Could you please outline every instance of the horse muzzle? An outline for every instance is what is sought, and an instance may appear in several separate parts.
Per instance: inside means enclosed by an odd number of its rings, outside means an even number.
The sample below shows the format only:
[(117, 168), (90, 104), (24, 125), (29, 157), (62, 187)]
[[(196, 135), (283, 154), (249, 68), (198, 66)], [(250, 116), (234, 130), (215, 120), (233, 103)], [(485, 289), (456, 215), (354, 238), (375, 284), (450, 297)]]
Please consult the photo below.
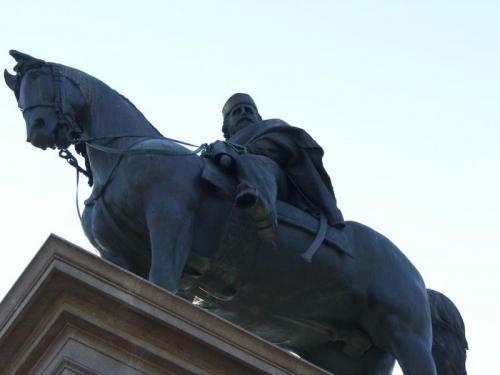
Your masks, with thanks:
[(43, 150), (50, 148), (54, 149), (55, 147), (55, 142), (53, 134), (49, 134), (44, 132), (30, 132), (28, 135), (27, 142), (31, 143), (34, 146)]
[(72, 142), (71, 131), (69, 125), (65, 123), (58, 122), (51, 125), (41, 122), (36, 122), (28, 129), (28, 134), (27, 141), (36, 147), (44, 150), (48, 148), (55, 149), (56, 147), (60, 149), (63, 148), (67, 148)]

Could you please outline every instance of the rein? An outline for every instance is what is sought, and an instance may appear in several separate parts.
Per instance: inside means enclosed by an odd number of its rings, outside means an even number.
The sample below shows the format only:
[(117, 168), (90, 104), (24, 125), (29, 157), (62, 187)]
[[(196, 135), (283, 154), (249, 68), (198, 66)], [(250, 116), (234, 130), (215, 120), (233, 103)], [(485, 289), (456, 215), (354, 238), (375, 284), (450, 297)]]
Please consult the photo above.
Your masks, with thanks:
[[(103, 194), (111, 179), (111, 178), (124, 156), (128, 155), (147, 154), (156, 154), (170, 156), (188, 156), (197, 154), (206, 150), (209, 145), (205, 143), (198, 146), (189, 143), (166, 137), (155, 137), (136, 135), (120, 135), (116, 136), (107, 136), (92, 138), (75, 139), (74, 146), (84, 145), (102, 152), (119, 156), (102, 186), (98, 189), (98, 193), (93, 197), (91, 201), (97, 200)], [(171, 141), (176, 143), (193, 147), (198, 147), (194, 150), (183, 153), (174, 153), (170, 151), (158, 148), (149, 148), (133, 149), (140, 141), (134, 143), (126, 149), (120, 149), (98, 145), (91, 143), (97, 140), (112, 140), (122, 138), (134, 138), (146, 138), (143, 140), (158, 139)], [(60, 149), (59, 156), (67, 161), (69, 165), (75, 168), (76, 172), (76, 208), (80, 222), (82, 222), (82, 218), (79, 201), (79, 177), (80, 173), (89, 178), (89, 185), (91, 185), (92, 175), (88, 161), (88, 155), (84, 156), (86, 161), (87, 169), (80, 167), (77, 160), (68, 149)]]
[[(53, 108), (60, 123), (67, 123), (70, 127), (71, 133), (74, 137), (72, 142), (77, 152), (81, 154), (85, 159), (86, 169), (80, 167), (76, 158), (67, 148), (60, 149), (59, 156), (67, 161), (76, 171), (76, 205), (77, 211), (80, 221), (82, 221), (81, 211), (79, 205), (79, 175), (83, 173), (89, 180), (89, 186), (92, 186), (93, 182), (92, 172), (90, 168), (90, 163), (85, 149), (85, 145), (98, 151), (119, 156), (110, 173), (96, 195), (93, 199), (94, 200), (100, 197), (109, 183), (112, 176), (115, 170), (125, 155), (142, 154), (154, 154), (170, 156), (189, 156), (204, 152), (208, 149), (208, 144), (196, 145), (178, 140), (161, 136), (156, 137), (152, 136), (136, 135), (116, 135), (88, 138), (80, 138), (82, 130), (69, 113), (64, 112), (63, 103), (63, 94), (61, 84), (63, 78), (70, 80), (78, 87), (78, 84), (68, 77), (63, 75), (53, 63), (46, 63), (52, 77), (54, 96), (54, 100), (50, 102), (35, 104), (24, 107), (18, 106), (23, 113), (39, 107), (44, 107)], [(160, 148), (153, 147), (136, 149), (132, 148), (142, 141), (135, 142), (126, 149), (121, 149), (95, 144), (94, 142), (101, 140), (114, 140), (122, 138), (143, 138), (144, 141), (152, 139), (159, 139), (174, 142), (185, 146), (196, 147), (195, 150), (182, 153), (174, 152)], [(16, 96), (17, 98), (20, 84), (20, 78), (16, 82)], [(29, 70), (38, 68), (40, 67), (33, 67), (18, 75), (21, 77)]]
[(89, 182), (92, 181), (92, 175), (90, 169), (88, 171), (80, 167), (76, 158), (72, 154), (69, 150), (65, 149), (61, 149), (59, 152), (59, 156), (67, 161), (69, 165), (75, 168), (76, 172), (76, 194), (75, 199), (77, 212), (80, 222), (82, 222), (82, 218), (79, 203), (79, 179), (80, 173), (84, 174), (85, 176), (89, 178)]
[[(47, 63), (46, 65), (49, 69), (50, 73), (52, 77), (54, 96), (54, 101), (50, 103), (50, 102), (31, 105), (23, 108), (19, 104), (18, 106), (20, 110), (23, 114), (33, 109), (41, 107), (53, 108), (59, 121), (64, 120), (68, 123), (72, 131), (79, 134), (81, 133), (81, 130), (70, 115), (64, 111), (63, 106), (63, 97), (61, 85), (62, 79), (63, 77), (71, 81), (76, 84), (68, 77), (62, 75), (58, 70), (52, 63)], [(16, 84), (19, 86), (21, 81), (19, 79)], [(27, 73), (25, 72), (23, 75)]]
[[(76, 144), (83, 143), (92, 148), (100, 151), (106, 153), (118, 155), (131, 154), (145, 154), (149, 153), (156, 154), (174, 156), (187, 156), (197, 154), (206, 150), (209, 144), (205, 143), (198, 146), (196, 145), (171, 138), (160, 136), (162, 137), (155, 137), (139, 135), (121, 135), (117, 136), (108, 136), (76, 140)], [(132, 137), (141, 138), (146, 138), (146, 140), (154, 139), (165, 140), (192, 147), (196, 147), (195, 150), (182, 153), (175, 153), (159, 148), (151, 148), (129, 149), (124, 150), (100, 145), (94, 144), (91, 142), (98, 140), (103, 140), (107, 139), (112, 140), (122, 138), (134, 138)]]

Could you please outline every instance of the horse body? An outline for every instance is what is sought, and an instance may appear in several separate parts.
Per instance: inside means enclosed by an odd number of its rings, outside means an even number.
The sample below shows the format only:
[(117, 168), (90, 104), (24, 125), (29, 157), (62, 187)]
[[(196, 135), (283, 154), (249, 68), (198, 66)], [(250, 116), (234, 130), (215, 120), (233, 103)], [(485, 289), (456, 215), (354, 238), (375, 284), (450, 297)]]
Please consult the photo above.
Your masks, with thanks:
[[(372, 374), (378, 366), (380, 373), (388, 373), (394, 362), (390, 340), (379, 340), (377, 349), (372, 342), (374, 338), (387, 336), (386, 328), (380, 329), (381, 322), (390, 311), (400, 317), (404, 316), (413, 327), (415, 317), (426, 316), (420, 324), (430, 328), (430, 314), (424, 284), (416, 269), (388, 239), (367, 227), (355, 222), (347, 222), (343, 232), (352, 248), (352, 253), (348, 255), (326, 243), (317, 252), (311, 264), (300, 257), (306, 245), (313, 240), (314, 235), (283, 223), (278, 228), (276, 247), (262, 245), (251, 230), (242, 213), (236, 213), (240, 221), (234, 227), (233, 239), (224, 238), (225, 231), (230, 231), (227, 221), (234, 207), (218, 198), (208, 196), (199, 183), (203, 162), (196, 156), (133, 155), (124, 157), (105, 193), (99, 198), (86, 206), (83, 216), (85, 232), (104, 257), (171, 290), (177, 288), (186, 257), (172, 264), (172, 258), (188, 254), (191, 249), (200, 256), (211, 258), (217, 250), (217, 244), (226, 240), (232, 259), (240, 257), (234, 281), (228, 296), (215, 297), (216, 302), (209, 308), (215, 313), (277, 344), (294, 351), (338, 373), (350, 373), (345, 369), (361, 362)], [(174, 244), (171, 255), (159, 263), (159, 276), (153, 275), (152, 258), (154, 230), (168, 234)], [(401, 297), (405, 292), (412, 296), (411, 304), (405, 306)], [(155, 142), (156, 146), (172, 151), (174, 144)], [(327, 356), (318, 354), (323, 347), (334, 344)], [(159, 228), (152, 228), (147, 215), (155, 215), (153, 221)], [(213, 211), (214, 205), (218, 211), (217, 217), (205, 214)], [(415, 315), (415, 306), (422, 306), (424, 311)], [(388, 284), (394, 284), (390, 292), (384, 294)], [(429, 329), (426, 337), (430, 346), (431, 333)], [(166, 270), (175, 277), (165, 279)], [(152, 146), (146, 141), (136, 147)], [(207, 232), (213, 237), (207, 246)], [(206, 291), (208, 286), (202, 283), (198, 287)], [(213, 290), (217, 295), (218, 279)], [(161, 253), (166, 250), (162, 241)], [(200, 289), (191, 292), (195, 295)], [(173, 220), (164, 220), (173, 216)]]
[[(24, 112), (29, 138), (36, 147), (65, 147), (76, 123), (87, 141), (87, 153), (96, 182), (82, 216), (82, 225), (87, 236), (103, 257), (167, 289), (191, 298), (200, 296), (211, 311), (283, 347), (336, 374), (390, 374), (396, 358), (405, 374), (436, 374), (436, 367), (432, 354), (432, 318), (427, 289), (419, 273), (397, 247), (382, 235), (359, 223), (348, 221), (340, 233), (348, 247), (343, 249), (325, 240), (309, 263), (301, 255), (314, 239), (314, 233), (292, 224), (284, 216), (294, 210), (284, 204), (278, 205), (278, 214), (284, 215), (278, 227), (276, 246), (266, 246), (258, 240), (251, 222), (230, 201), (210, 193), (199, 181), (205, 161), (177, 144), (161, 138), (160, 134), (129, 101), (100, 81), (81, 72), (61, 65), (40, 63), (34, 68), (26, 68), (15, 83), (6, 74), (6, 81), (16, 93), (20, 106), (30, 109)], [(453, 321), (459, 338), (451, 338), (465, 355), (466, 344), (459, 314), (450, 301), (447, 309), (432, 309), (441, 313), (440, 320)], [(57, 93), (55, 103), (46, 104), (46, 99), (37, 98), (35, 94), (48, 91), (47, 86)], [(435, 360), (438, 365), (459, 360), (443, 351)], [(456, 373), (441, 370), (440, 374), (465, 374), (464, 355)], [(32, 57), (14, 52), (20, 64), (29, 62)], [(120, 152), (108, 153), (94, 145), (110, 147)], [(440, 298), (432, 298), (432, 304), (444, 305)], [(298, 213), (306, 220), (316, 220), (305, 213)], [(55, 74), (59, 75), (59, 87), (53, 83)]]

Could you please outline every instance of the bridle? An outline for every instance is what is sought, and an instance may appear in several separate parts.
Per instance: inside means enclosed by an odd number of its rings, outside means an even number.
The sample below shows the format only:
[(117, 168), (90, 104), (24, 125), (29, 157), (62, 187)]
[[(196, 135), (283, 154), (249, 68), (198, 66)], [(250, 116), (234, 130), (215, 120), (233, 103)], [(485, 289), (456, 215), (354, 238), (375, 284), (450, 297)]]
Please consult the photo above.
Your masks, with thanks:
[[(85, 144), (93, 148), (103, 152), (115, 154), (130, 153), (144, 153), (151, 152), (168, 155), (180, 155), (166, 152), (166, 150), (151, 148), (143, 148), (136, 150), (121, 150), (94, 144), (93, 142), (101, 140), (108, 141), (123, 138), (136, 138), (159, 139), (171, 141), (180, 144), (192, 147), (196, 147), (196, 149), (185, 154), (190, 155), (198, 153), (202, 151), (206, 148), (206, 144), (197, 145), (171, 138), (165, 137), (161, 135), (157, 136), (146, 135), (128, 134), (113, 135), (90, 138), (81, 138), (82, 130), (70, 114), (63, 110), (63, 99), (61, 85), (63, 78), (68, 79), (79, 89), (79, 85), (69, 77), (61, 74), (57, 68), (51, 63), (46, 63), (41, 66), (31, 67), (18, 76), (20, 78), (30, 70), (39, 69), (40, 67), (47, 66), (51, 74), (54, 87), (55, 98), (53, 102), (47, 103), (34, 104), (24, 108), (19, 105), (18, 106), (23, 114), (33, 109), (41, 107), (53, 108), (56, 114), (58, 120), (62, 123), (64, 122), (70, 126), (70, 132), (76, 135), (70, 143), (74, 145)], [(19, 88), (21, 79), (18, 79), (16, 86), (16, 96), (18, 97)], [(61, 149), (67, 152), (67, 149)]]
[(19, 91), (22, 78), (31, 70), (47, 67), (51, 76), (51, 81), (53, 84), (54, 100), (53, 102), (39, 103), (28, 106), (23, 108), (18, 104), (19, 109), (23, 114), (33, 109), (41, 107), (53, 108), (59, 122), (69, 124), (71, 133), (77, 135), (73, 138), (78, 139), (82, 131), (71, 115), (63, 110), (63, 103), (61, 82), (63, 78), (70, 80), (76, 87), (80, 87), (71, 78), (62, 75), (57, 68), (56, 69), (52, 63), (45, 63), (42, 65), (36, 66), (28, 68), (27, 70), (18, 75), (18, 79), (16, 83), (16, 97), (19, 98)]
[[(18, 104), (19, 108), (23, 114), (36, 108), (43, 107), (54, 109), (58, 122), (67, 124), (70, 128), (69, 133), (73, 136), (69, 144), (74, 146), (77, 152), (84, 157), (86, 168), (82, 168), (79, 164), (75, 156), (66, 148), (61, 148), (58, 155), (69, 163), (76, 171), (76, 206), (78, 215), (81, 222), (82, 218), (79, 206), (78, 190), (79, 184), (79, 175), (82, 174), (87, 177), (89, 186), (93, 186), (93, 178), (89, 160), (85, 146), (89, 147), (104, 153), (117, 155), (119, 156), (112, 168), (102, 187), (98, 196), (93, 198), (94, 200), (100, 197), (109, 183), (114, 172), (122, 160), (123, 156), (133, 154), (155, 154), (171, 156), (187, 156), (205, 152), (208, 147), (206, 143), (198, 146), (193, 144), (171, 138), (165, 137), (160, 134), (157, 136), (134, 134), (124, 134), (105, 136), (90, 138), (81, 138), (83, 131), (70, 114), (65, 112), (63, 108), (62, 82), (63, 78), (67, 79), (71, 82), (78, 88), (80, 88), (78, 84), (69, 77), (62, 75), (54, 64), (43, 62), (29, 67), (21, 72), (18, 70), (18, 78), (16, 81), (15, 94), (18, 101), (21, 81), (23, 77), (28, 71), (45, 67), (48, 67), (52, 78), (54, 97), (54, 101), (44, 103), (34, 104), (23, 108)], [(171, 141), (179, 144), (197, 148), (194, 150), (180, 153), (158, 148), (132, 148), (141, 142), (151, 139), (157, 139)], [(133, 142), (132, 145), (125, 149), (121, 149), (104, 146), (94, 143), (98, 141), (110, 141), (123, 138), (138, 138), (139, 142)]]
[[(43, 62), (45, 63), (38, 63), (20, 71), (18, 71), (18, 78), (16, 81), (15, 93), (18, 100), (18, 107), (23, 114), (31, 110), (42, 107), (48, 108), (52, 108), (56, 114), (57, 122), (67, 124), (70, 128), (69, 133), (74, 135), (73, 139), (70, 144), (75, 144), (80, 137), (82, 131), (71, 115), (64, 111), (63, 106), (62, 89), (61, 85), (63, 77), (64, 78), (71, 80), (69, 77), (64, 76), (55, 68), (53, 64)], [(32, 70), (44, 68), (47, 67), (50, 73), (53, 86), (54, 100), (53, 102), (38, 103), (25, 107), (19, 106), (19, 92), (22, 79), (28, 72)], [(89, 185), (92, 186), (93, 182), (92, 174), (88, 166), (88, 162), (86, 159), (87, 170), (79, 166), (77, 160), (66, 147), (59, 150), (59, 156), (64, 159), (77, 170), (77, 177), (79, 173), (84, 174), (89, 180)], [(76, 82), (72, 81), (77, 87)]]
[[(84, 174), (89, 180), (89, 186), (93, 185), (93, 178), (85, 145), (101, 152), (118, 156), (103, 184), (99, 186), (97, 194), (93, 194), (87, 204), (100, 198), (109, 184), (115, 171), (125, 155), (136, 154), (155, 154), (171, 156), (187, 156), (206, 152), (209, 145), (205, 143), (199, 146), (163, 136), (158, 132), (158, 136), (131, 134), (123, 134), (90, 138), (81, 138), (83, 131), (70, 114), (65, 112), (63, 108), (63, 101), (61, 84), (63, 78), (67, 79), (80, 89), (79, 85), (69, 77), (63, 76), (53, 63), (44, 63), (31, 66), (18, 75), (15, 90), (16, 98), (19, 99), (19, 91), (22, 78), (29, 70), (48, 67), (52, 78), (54, 93), (54, 102), (35, 104), (24, 108), (18, 105), (23, 114), (33, 109), (41, 107), (53, 108), (56, 114), (58, 122), (68, 124), (70, 128), (70, 134), (75, 136), (70, 142), (85, 159), (86, 169), (80, 167), (76, 158), (67, 148), (61, 148), (58, 155), (67, 161), (76, 171), (76, 209), (81, 223), (82, 217), (79, 204), (79, 175)], [(134, 148), (138, 144), (151, 139), (161, 139), (196, 148), (195, 150), (184, 153), (180, 153), (158, 148)], [(326, 216), (321, 212), (319, 228), (315, 238), (309, 247), (302, 255), (305, 261), (310, 262), (324, 240), (327, 230), (327, 223)], [(94, 143), (98, 141), (111, 141), (122, 138), (137, 138), (138, 140), (125, 149), (121, 149), (104, 146)], [(231, 146), (239, 153), (247, 152), (245, 147), (227, 142)]]

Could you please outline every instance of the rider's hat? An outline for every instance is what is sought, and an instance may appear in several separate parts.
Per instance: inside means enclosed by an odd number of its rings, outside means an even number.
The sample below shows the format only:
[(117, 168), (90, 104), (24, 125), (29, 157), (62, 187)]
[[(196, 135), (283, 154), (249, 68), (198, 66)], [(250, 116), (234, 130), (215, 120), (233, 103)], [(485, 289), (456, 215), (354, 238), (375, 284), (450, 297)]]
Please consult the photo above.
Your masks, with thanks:
[(235, 106), (243, 104), (248, 104), (252, 106), (257, 110), (256, 104), (249, 94), (242, 93), (236, 93), (231, 96), (224, 105), (222, 111), (223, 118), (225, 119), (227, 116)]

